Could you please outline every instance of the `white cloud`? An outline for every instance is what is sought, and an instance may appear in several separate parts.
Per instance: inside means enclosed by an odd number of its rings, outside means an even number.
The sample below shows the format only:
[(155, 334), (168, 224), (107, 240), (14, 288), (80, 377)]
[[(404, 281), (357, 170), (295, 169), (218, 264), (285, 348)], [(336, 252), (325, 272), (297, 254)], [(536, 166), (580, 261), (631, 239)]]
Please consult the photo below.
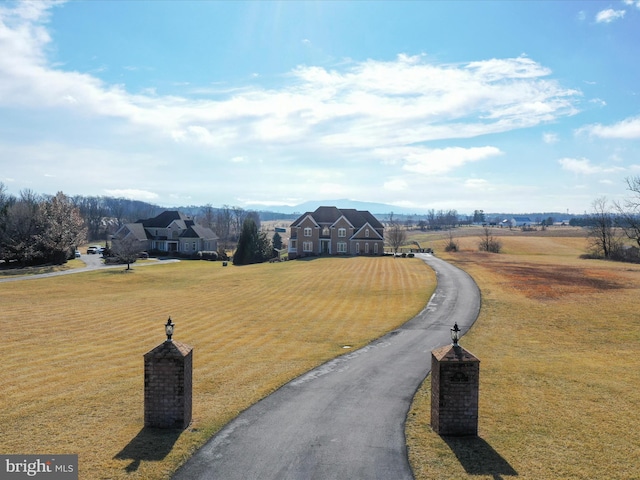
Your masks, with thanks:
[(413, 172), (428, 175), (438, 175), (452, 171), (468, 163), (477, 161), (503, 154), (498, 148), (490, 146), (469, 148), (452, 147), (440, 149), (433, 149), (410, 147), (402, 150), (404, 165), (402, 169)]
[(195, 100), (146, 92), (137, 95), (127, 92), (122, 85), (109, 85), (85, 73), (65, 71), (47, 64), (45, 50), (51, 40), (45, 28), (46, 9), (41, 7), (33, 14), (23, 17), (18, 28), (3, 27), (0, 43), (0, 106), (25, 106), (32, 108), (64, 109), (75, 115), (92, 115), (124, 121), (133, 127), (140, 126), (180, 142), (200, 144), (207, 147), (238, 146), (250, 142), (261, 144), (281, 143), (290, 145), (302, 142), (332, 148), (345, 146), (365, 148), (413, 143), (445, 138), (465, 138), (535, 125), (576, 112), (575, 99), (579, 92), (561, 87), (556, 81), (545, 79), (552, 71), (527, 57), (487, 60), (454, 65), (427, 63), (425, 56), (400, 55), (393, 61), (370, 60), (352, 64), (337, 71), (314, 66), (300, 66), (290, 73), (291, 82), (270, 90), (255, 87), (215, 100), (204, 98)]
[(407, 189), (408, 185), (406, 181), (402, 179), (394, 179), (386, 181), (383, 185), (383, 188), (388, 191), (396, 192), (401, 191)]
[(636, 117), (630, 117), (612, 125), (605, 126), (600, 124), (596, 124), (583, 127), (575, 133), (586, 133), (592, 136), (610, 139), (636, 139), (640, 138), (640, 116)]
[(554, 144), (558, 142), (559, 138), (557, 134), (555, 133), (551, 133), (545, 132), (547, 133), (543, 133), (543, 142), (547, 144)]
[(596, 23), (610, 23), (614, 21), (623, 18), (627, 12), (624, 10), (615, 10), (610, 8), (601, 11), (597, 13), (596, 18)]
[[(439, 145), (456, 144), (456, 140), (535, 126), (577, 113), (581, 93), (554, 80), (549, 68), (525, 56), (451, 64), (433, 62), (428, 56), (401, 54), (390, 60), (346, 61), (332, 68), (310, 65), (300, 66), (262, 87), (258, 75), (239, 88), (225, 83), (201, 87), (184, 82), (184, 95), (163, 95), (151, 89), (130, 93), (124, 85), (109, 84), (86, 72), (69, 71), (48, 61), (47, 53), (55, 48), (47, 29), (50, 2), (21, 3), (13, 11), (0, 4), (0, 113), (12, 109), (37, 119), (56, 146), (52, 153), (44, 139), (18, 158), (34, 158), (18, 168), (21, 178), (35, 178), (36, 161), (66, 163), (58, 178), (67, 178), (87, 160), (110, 167), (88, 172), (82, 181), (94, 190), (149, 200), (177, 195), (176, 185), (185, 184), (188, 194), (210, 195), (212, 178), (246, 178), (247, 163), (252, 164), (251, 196), (266, 201), (293, 196), (300, 198), (313, 194), (354, 196), (372, 185), (397, 202), (401, 191), (415, 187), (425, 174), (433, 184), (435, 174), (448, 173), (504, 153), (494, 146), (428, 148), (429, 141), (440, 141)], [(239, 193), (237, 182), (221, 182), (215, 188), (216, 194), (232, 202)], [(165, 188), (161, 187), (169, 172), (171, 183)], [(17, 179), (16, 171), (2, 173)], [(180, 168), (167, 168), (177, 161)], [(54, 119), (48, 125), (43, 118)]]
[(149, 191), (134, 189), (108, 189), (104, 192), (110, 196), (120, 198), (120, 197), (130, 199), (153, 202), (158, 199), (158, 194)]
[(488, 181), (484, 179), (478, 178), (471, 178), (464, 181), (464, 188), (473, 191), (486, 193), (490, 191), (494, 191), (495, 187)]
[(562, 167), (562, 169), (571, 172), (584, 175), (591, 175), (620, 172), (626, 170), (621, 167), (606, 167), (592, 164), (590, 160), (583, 158), (578, 159), (574, 158), (563, 158), (558, 160), (558, 162)]

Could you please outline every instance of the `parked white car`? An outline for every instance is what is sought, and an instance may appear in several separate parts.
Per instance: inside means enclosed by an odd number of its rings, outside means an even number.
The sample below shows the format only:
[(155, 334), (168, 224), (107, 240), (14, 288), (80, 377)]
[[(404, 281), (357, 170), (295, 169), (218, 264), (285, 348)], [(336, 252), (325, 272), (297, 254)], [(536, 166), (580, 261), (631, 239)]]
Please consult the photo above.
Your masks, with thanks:
[(98, 245), (94, 245), (87, 248), (87, 254), (101, 254), (104, 249), (104, 248)]

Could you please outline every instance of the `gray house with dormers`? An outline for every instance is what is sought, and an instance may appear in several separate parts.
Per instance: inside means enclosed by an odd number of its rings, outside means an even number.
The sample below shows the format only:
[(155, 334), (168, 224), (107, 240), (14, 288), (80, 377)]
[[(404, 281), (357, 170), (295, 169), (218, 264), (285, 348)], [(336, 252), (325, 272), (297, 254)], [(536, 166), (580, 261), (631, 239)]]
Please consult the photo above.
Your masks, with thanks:
[(308, 212), (302, 215), (291, 224), (288, 257), (292, 259), (308, 256), (327, 255), (384, 255), (384, 227), (370, 212), (351, 209), (341, 209), (329, 206), (318, 207), (314, 212)]
[(197, 224), (192, 218), (177, 211), (168, 210), (155, 217), (123, 225), (114, 235), (113, 241), (117, 241), (132, 238), (139, 241), (142, 249), (146, 250), (191, 255), (201, 251), (217, 251), (218, 236), (210, 229)]

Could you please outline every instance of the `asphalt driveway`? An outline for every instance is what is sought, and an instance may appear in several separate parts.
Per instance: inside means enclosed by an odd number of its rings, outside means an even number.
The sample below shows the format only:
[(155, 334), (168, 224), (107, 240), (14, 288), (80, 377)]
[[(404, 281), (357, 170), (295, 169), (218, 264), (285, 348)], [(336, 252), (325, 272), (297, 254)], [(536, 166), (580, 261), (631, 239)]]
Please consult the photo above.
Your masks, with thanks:
[(404, 433), (405, 419), (415, 392), (430, 370), (430, 351), (450, 342), (450, 329), (456, 321), (464, 334), (477, 318), (480, 307), (480, 293), (476, 284), (465, 272), (433, 256), (420, 254), (421, 258), (436, 271), (438, 286), (431, 300), (421, 313), (401, 327), (363, 348), (328, 362), (292, 381), (242, 413), (205, 444), (174, 476), (174, 480), (195, 480), (199, 479), (250, 480), (372, 479), (389, 480), (413, 479), (407, 456)]

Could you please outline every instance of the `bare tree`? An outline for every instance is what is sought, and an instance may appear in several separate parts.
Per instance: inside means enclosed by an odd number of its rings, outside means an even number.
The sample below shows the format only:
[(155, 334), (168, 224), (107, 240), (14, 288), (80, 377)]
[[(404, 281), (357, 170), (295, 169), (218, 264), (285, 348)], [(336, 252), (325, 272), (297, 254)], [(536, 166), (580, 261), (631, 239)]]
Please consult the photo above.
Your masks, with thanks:
[(500, 253), (502, 246), (501, 242), (496, 238), (493, 235), (489, 227), (484, 227), (483, 232), (483, 236), (480, 237), (479, 250), (482, 251), (492, 253)]
[(448, 233), (448, 237), (447, 241), (444, 246), (444, 250), (447, 252), (455, 252), (459, 251), (459, 245), (458, 241), (454, 237), (452, 229), (449, 229)]
[(44, 254), (55, 264), (63, 264), (70, 258), (76, 248), (86, 241), (87, 230), (79, 211), (61, 191), (42, 205), (42, 230), (37, 236), (39, 247)]
[(22, 266), (42, 262), (42, 254), (38, 249), (35, 238), (41, 232), (42, 220), (40, 206), (42, 199), (30, 190), (22, 190), (20, 194), (20, 198), (6, 207), (6, 211), (3, 220), (0, 224), (0, 254), (2, 259), (8, 261), (18, 261)]
[(594, 256), (610, 259), (619, 252), (622, 245), (621, 240), (616, 232), (613, 215), (610, 210), (606, 197), (600, 197), (592, 203), (593, 214), (590, 217), (590, 224), (587, 235), (589, 248)]
[(231, 235), (232, 215), (230, 207), (227, 205), (225, 205), (216, 212), (215, 225), (214, 231), (219, 238), (222, 246), (223, 250), (229, 248), (229, 240)]
[(205, 206), (201, 208), (201, 213), (198, 219), (198, 223), (204, 227), (213, 229), (215, 222), (215, 213), (213, 208), (210, 204), (206, 204)]
[(132, 235), (119, 239), (113, 238), (110, 254), (118, 260), (118, 262), (127, 264), (127, 270), (131, 269), (131, 264), (136, 262), (140, 254), (144, 249), (144, 244)]
[(405, 229), (397, 222), (392, 222), (385, 230), (385, 234), (387, 243), (393, 250), (396, 255), (399, 248), (406, 243), (407, 238), (407, 234)]
[(640, 249), (640, 176), (626, 177), (627, 186), (627, 190), (633, 193), (632, 197), (625, 199), (624, 204), (614, 203), (617, 212), (620, 218), (620, 225), (626, 236), (631, 240), (635, 242)]
[(246, 217), (246, 213), (245, 210), (237, 206), (232, 206), (231, 209), (233, 216), (233, 227), (231, 232), (231, 236), (233, 239), (237, 239), (242, 231), (244, 221)]
[(80, 213), (87, 223), (88, 231), (88, 236), (90, 240), (101, 238), (101, 230), (103, 226), (103, 219), (106, 214), (106, 209), (104, 204), (104, 200), (100, 197), (83, 197), (79, 196), (74, 198), (75, 203), (79, 209)]

